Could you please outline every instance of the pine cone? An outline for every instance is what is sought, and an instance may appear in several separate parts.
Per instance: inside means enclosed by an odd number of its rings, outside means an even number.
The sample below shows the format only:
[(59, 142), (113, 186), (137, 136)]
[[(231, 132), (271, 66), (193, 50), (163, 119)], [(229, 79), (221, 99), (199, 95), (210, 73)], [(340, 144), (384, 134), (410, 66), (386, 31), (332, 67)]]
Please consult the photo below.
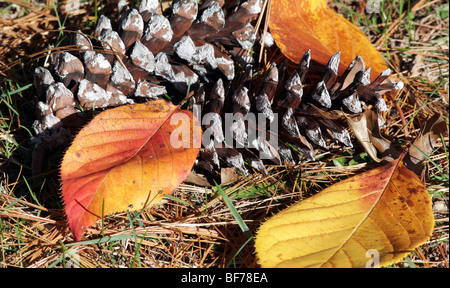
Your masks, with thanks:
[(53, 54), (49, 69), (38, 67), (35, 72), (35, 84), (38, 94), (38, 118), (33, 126), (38, 136), (36, 140), (41, 148), (51, 149), (67, 140), (71, 128), (79, 128), (85, 119), (82, 114), (94, 109), (99, 109), (160, 98), (167, 94), (176, 102), (185, 98), (188, 92), (194, 92), (189, 101), (189, 107), (201, 117), (206, 140), (196, 162), (195, 170), (214, 175), (223, 167), (232, 166), (245, 175), (254, 170), (266, 174), (265, 163), (280, 164), (297, 163), (300, 159), (296, 150), (300, 152), (307, 158), (314, 159), (314, 147), (326, 149), (329, 141), (337, 141), (347, 146), (352, 147), (350, 135), (330, 111), (343, 109), (346, 113), (359, 114), (370, 104), (380, 111), (387, 110), (382, 96), (385, 92), (401, 88), (400, 84), (387, 81), (390, 71), (386, 70), (375, 81), (370, 82), (370, 69), (365, 69), (362, 57), (357, 57), (342, 76), (337, 75), (340, 52), (333, 55), (318, 81), (312, 83), (308, 73), (310, 69), (311, 55), (306, 53), (295, 71), (289, 72), (287, 60), (278, 67), (274, 62), (263, 76), (262, 85), (254, 85), (262, 79), (253, 77), (254, 61), (245, 51), (258, 46), (257, 40), (260, 35), (255, 34), (252, 24), (260, 14), (263, 5), (262, 0), (236, 1), (206, 0), (199, 8), (196, 0), (174, 0), (170, 17), (162, 16), (159, 0), (142, 1), (137, 10), (122, 5), (115, 30), (111, 20), (104, 16), (100, 16), (92, 39), (80, 32), (73, 35), (70, 44), (78, 46), (76, 51)]
[[(298, 150), (306, 158), (314, 160), (314, 147), (328, 150), (329, 142), (338, 142), (348, 147), (352, 147), (351, 135), (339, 121), (340, 116), (330, 111), (337, 110), (350, 114), (360, 114), (371, 105), (379, 112), (387, 111), (386, 104), (381, 96), (388, 91), (401, 89), (403, 84), (387, 81), (391, 70), (385, 70), (374, 81), (370, 82), (370, 68), (366, 69), (362, 58), (357, 56), (342, 76), (338, 76), (337, 71), (339, 64), (339, 52), (333, 55), (319, 80), (312, 84), (304, 85), (311, 62), (310, 50), (303, 57), (296, 70), (289, 74), (286, 61), (278, 68), (274, 62), (265, 75), (261, 87), (251, 87), (252, 66), (248, 65), (244, 78), (237, 87), (227, 94), (221, 79), (217, 81), (208, 97), (193, 97), (190, 102), (206, 103), (202, 119), (209, 124), (203, 127), (207, 136), (214, 135), (214, 141), (202, 143), (207, 149), (201, 151), (196, 166), (209, 173), (213, 173), (221, 167), (220, 157), (224, 160), (225, 164), (233, 167), (246, 176), (250, 168), (267, 175), (264, 162), (278, 165), (286, 163), (294, 164), (300, 161), (299, 154), (292, 151)], [(244, 123), (246, 114), (261, 114), (269, 124), (258, 127), (258, 131), (267, 132), (259, 136), (250, 137), (247, 133), (251, 133), (250, 123)], [(232, 124), (223, 123), (222, 119), (227, 119), (226, 112), (230, 115), (241, 114)], [(206, 119), (205, 115), (210, 112), (218, 113)], [(383, 121), (380, 116), (379, 123), (383, 127)], [(233, 135), (229, 139), (223, 135)], [(221, 145), (224, 140), (229, 145)], [(275, 140), (269, 138), (276, 136)], [(230, 145), (233, 140), (235, 145)]]

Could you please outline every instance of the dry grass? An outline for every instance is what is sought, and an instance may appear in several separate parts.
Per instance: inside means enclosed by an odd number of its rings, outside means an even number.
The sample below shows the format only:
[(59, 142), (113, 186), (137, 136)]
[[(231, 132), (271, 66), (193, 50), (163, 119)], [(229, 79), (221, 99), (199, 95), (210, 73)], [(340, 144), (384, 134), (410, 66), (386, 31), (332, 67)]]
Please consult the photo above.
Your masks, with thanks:
[[(30, 2), (14, 0), (16, 11), (1, 2), (0, 9), (7, 12), (0, 14), (0, 81), (2, 97), (0, 101), (0, 178), (0, 267), (63, 267), (80, 265), (88, 267), (257, 267), (252, 245), (216, 189), (183, 184), (168, 198), (158, 205), (141, 213), (124, 213), (108, 216), (85, 232), (85, 242), (73, 243), (64, 219), (59, 196), (58, 164), (63, 151), (57, 151), (48, 159), (40, 175), (31, 175), (31, 162), (32, 146), (29, 142), (31, 126), (34, 119), (33, 88), (26, 85), (32, 82), (32, 69), (45, 61), (46, 51), (60, 40), (58, 29), (71, 30), (80, 23), (87, 23), (86, 27), (77, 28), (89, 32), (89, 24), (95, 20), (94, 9), (95, 1), (82, 2), (80, 13), (70, 15), (64, 22), (64, 5), (60, 5), (57, 17), (51, 0)], [(391, 11), (386, 21), (376, 24), (363, 10), (365, 6), (342, 1), (331, 5), (359, 25), (374, 44), (387, 57), (396, 78), (407, 85), (395, 98), (403, 110), (410, 136), (414, 138), (429, 115), (436, 112), (441, 113), (448, 123), (449, 64), (448, 43), (449, 18), (443, 19), (436, 13), (436, 8), (444, 5), (445, 1), (415, 1), (414, 5), (401, 11), (397, 10), (398, 0), (386, 3), (385, 11)], [(340, 180), (376, 166), (357, 157), (363, 151), (361, 147), (341, 151), (337, 148), (321, 155), (320, 162), (309, 162), (293, 167), (270, 167), (270, 176), (254, 175), (236, 182), (225, 190), (252, 234), (264, 219), (297, 201), (303, 199)], [(449, 193), (448, 176), (449, 141), (447, 136), (431, 156), (436, 166), (427, 161), (427, 173), (422, 176), (435, 202), (443, 203), (447, 210), (435, 210), (436, 225), (432, 238), (409, 257), (394, 267), (449, 267), (449, 230), (448, 205)], [(385, 114), (389, 124), (386, 133), (394, 139), (406, 139), (399, 113), (393, 108)], [(350, 166), (339, 167), (333, 166), (332, 159), (342, 155), (358, 160)], [(102, 7), (105, 14), (113, 15), (113, 4)], [(361, 19), (356, 13), (366, 16)]]

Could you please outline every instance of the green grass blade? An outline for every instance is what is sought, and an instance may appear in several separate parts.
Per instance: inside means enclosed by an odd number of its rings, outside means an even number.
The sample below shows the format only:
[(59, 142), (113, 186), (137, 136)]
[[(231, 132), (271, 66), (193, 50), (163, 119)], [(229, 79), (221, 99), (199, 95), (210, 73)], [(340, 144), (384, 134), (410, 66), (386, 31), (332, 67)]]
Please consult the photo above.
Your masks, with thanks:
[(236, 221), (241, 229), (247, 237), (248, 238), (253, 242), (253, 236), (250, 230), (233, 204), (228, 196), (223, 190), (221, 186), (216, 183), (215, 183), (218, 193), (221, 195), (233, 216)]
[(230, 268), (229, 267), (234, 260), (235, 258), (241, 251), (249, 242), (253, 241), (253, 238), (249, 238), (239, 249), (229, 261), (226, 266), (226, 268)]
[(141, 267), (142, 267), (140, 259), (140, 256), (139, 249), (142, 243), (143, 239), (143, 237), (142, 237), (140, 242), (138, 242), (137, 236), (136, 232), (134, 228), (133, 221), (137, 218), (132, 218), (129, 211), (127, 211), (127, 216), (130, 222), (129, 226), (130, 226), (132, 231), (134, 240), (137, 246), (136, 245), (135, 254), (134, 256), (131, 263), (131, 266), (134, 266), (134, 262), (135, 264), (137, 258), (138, 262), (138, 266)]
[(167, 195), (164, 195), (164, 198), (177, 202), (183, 205), (189, 206), (193, 206), (191, 204), (185, 201), (175, 197), (169, 194), (165, 194)]
[(93, 245), (109, 242), (118, 241), (130, 239), (134, 237), (133, 235), (127, 234), (118, 234), (120, 235), (107, 236), (97, 239), (82, 241), (64, 244), (68, 247), (70, 246), (81, 245), (90, 245), (95, 244)]
[(39, 206), (43, 207), (40, 203), (38, 199), (33, 191), (25, 177), (26, 176), (22, 176), (25, 183), (33, 199)]

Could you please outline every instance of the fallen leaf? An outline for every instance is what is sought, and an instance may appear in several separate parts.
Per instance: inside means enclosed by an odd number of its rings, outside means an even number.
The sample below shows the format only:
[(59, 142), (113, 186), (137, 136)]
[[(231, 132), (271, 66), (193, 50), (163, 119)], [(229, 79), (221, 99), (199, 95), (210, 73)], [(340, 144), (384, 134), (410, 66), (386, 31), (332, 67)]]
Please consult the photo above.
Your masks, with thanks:
[(366, 263), (384, 266), (397, 262), (408, 255), (414, 249), (430, 238), (434, 225), (431, 197), (417, 175), (405, 167), (402, 161), (398, 159), (381, 167), (365, 172), (330, 186), (313, 196), (280, 212), (261, 225), (255, 240), (255, 248), (261, 267), (366, 267)]
[(369, 133), (369, 137), (371, 142), (376, 148), (379, 152), (382, 158), (387, 161), (391, 162), (400, 156), (401, 152), (397, 150), (393, 143), (384, 137), (382, 135), (380, 131), (378, 114), (373, 111), (368, 109), (364, 114), (365, 114), (367, 121), (367, 128)]
[(440, 138), (442, 134), (442, 136), (448, 135), (448, 123), (442, 118), (440, 114), (435, 114), (426, 121), (420, 134), (415, 140), (410, 148), (409, 153), (405, 158), (405, 162), (406, 166), (417, 174), (420, 175), (423, 170), (423, 163), (432, 152), (437, 142)]
[(190, 111), (179, 110), (179, 107), (163, 100), (156, 100), (149, 103), (124, 106), (104, 111), (98, 115), (85, 127), (78, 134), (64, 156), (61, 168), (62, 196), (65, 204), (65, 210), (69, 226), (77, 241), (81, 239), (83, 232), (98, 219), (108, 214), (128, 210), (138, 210), (157, 203), (161, 200), (165, 193), (171, 193), (186, 177), (191, 170), (198, 153), (201, 142), (201, 132), (199, 124)]
[(205, 176), (201, 174), (196, 173), (195, 171), (191, 171), (183, 182), (193, 184), (202, 187), (212, 187), (212, 184), (210, 184)]
[[(354, 116), (346, 116), (347, 122), (349, 125), (349, 127), (358, 140), (372, 159), (377, 162), (381, 162), (383, 160), (377, 157), (377, 150), (373, 144), (370, 137), (370, 133), (368, 129), (368, 125), (366, 115), (367, 112), (362, 114)], [(368, 110), (370, 114), (370, 110)]]
[[(346, 118), (350, 128), (358, 140), (372, 159), (377, 162), (385, 161), (390, 162), (399, 157), (401, 153), (396, 148), (392, 142), (382, 136), (379, 128), (378, 119), (378, 114), (372, 110), (368, 109), (363, 114), (357, 115), (344, 115)], [(379, 153), (381, 158), (377, 158)]]
[(228, 168), (221, 168), (220, 172), (221, 180), (221, 185), (224, 186), (232, 184), (238, 181), (239, 179), (239, 174), (237, 174), (235, 169), (233, 168), (235, 167), (232, 167)]
[(283, 54), (293, 62), (298, 63), (304, 54), (310, 49), (312, 60), (317, 62), (323, 66), (326, 66), (331, 56), (338, 51), (342, 52), (340, 57), (339, 74), (342, 74), (350, 63), (354, 60), (357, 55), (361, 55), (364, 59), (366, 66), (371, 67), (372, 75), (372, 80), (387, 68), (382, 56), (373, 46), (363, 33), (355, 26), (343, 17), (328, 7), (325, 0), (272, 0), (270, 13), (269, 24), (270, 30), (277, 45)]

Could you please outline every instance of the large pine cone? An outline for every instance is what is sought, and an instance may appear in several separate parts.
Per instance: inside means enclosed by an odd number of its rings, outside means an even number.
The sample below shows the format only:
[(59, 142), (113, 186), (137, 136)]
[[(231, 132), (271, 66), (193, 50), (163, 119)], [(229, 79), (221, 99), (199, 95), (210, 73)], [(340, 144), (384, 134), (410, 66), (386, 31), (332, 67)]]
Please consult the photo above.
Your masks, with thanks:
[(78, 129), (85, 122), (83, 114), (92, 110), (150, 100), (170, 95), (173, 102), (182, 101), (190, 91), (189, 108), (201, 116), (206, 137), (197, 161), (195, 168), (203, 173), (216, 174), (221, 167), (232, 166), (245, 175), (254, 170), (266, 174), (265, 163), (280, 164), (297, 163), (300, 159), (299, 151), (305, 158), (314, 159), (314, 147), (326, 149), (330, 141), (337, 141), (351, 148), (352, 142), (348, 132), (329, 111), (338, 110), (357, 115), (372, 106), (379, 111), (386, 111), (386, 104), (381, 96), (388, 91), (401, 88), (401, 84), (388, 81), (390, 71), (386, 70), (374, 81), (370, 83), (370, 68), (366, 70), (362, 57), (357, 57), (342, 76), (337, 75), (340, 52), (332, 56), (327, 67), (314, 77), (309, 77), (311, 58), (310, 52), (306, 53), (296, 69), (290, 73), (287, 61), (278, 66), (274, 62), (263, 76), (253, 77), (254, 61), (248, 49), (263, 49), (256, 40), (260, 38), (252, 25), (261, 12), (263, 0), (249, 0), (239, 5), (240, 1), (206, 0), (199, 8), (196, 0), (174, 0), (169, 18), (162, 15), (159, 0), (142, 1), (138, 9), (119, 7), (120, 13), (116, 26), (105, 16), (100, 16), (92, 39), (80, 32), (73, 35), (71, 44), (77, 47), (75, 51), (53, 54), (48, 68), (38, 67), (35, 72), (35, 84), (38, 94), (38, 118), (33, 125), (36, 132), (37, 151), (33, 167), (37, 173), (45, 151), (66, 144), (74, 128)]

